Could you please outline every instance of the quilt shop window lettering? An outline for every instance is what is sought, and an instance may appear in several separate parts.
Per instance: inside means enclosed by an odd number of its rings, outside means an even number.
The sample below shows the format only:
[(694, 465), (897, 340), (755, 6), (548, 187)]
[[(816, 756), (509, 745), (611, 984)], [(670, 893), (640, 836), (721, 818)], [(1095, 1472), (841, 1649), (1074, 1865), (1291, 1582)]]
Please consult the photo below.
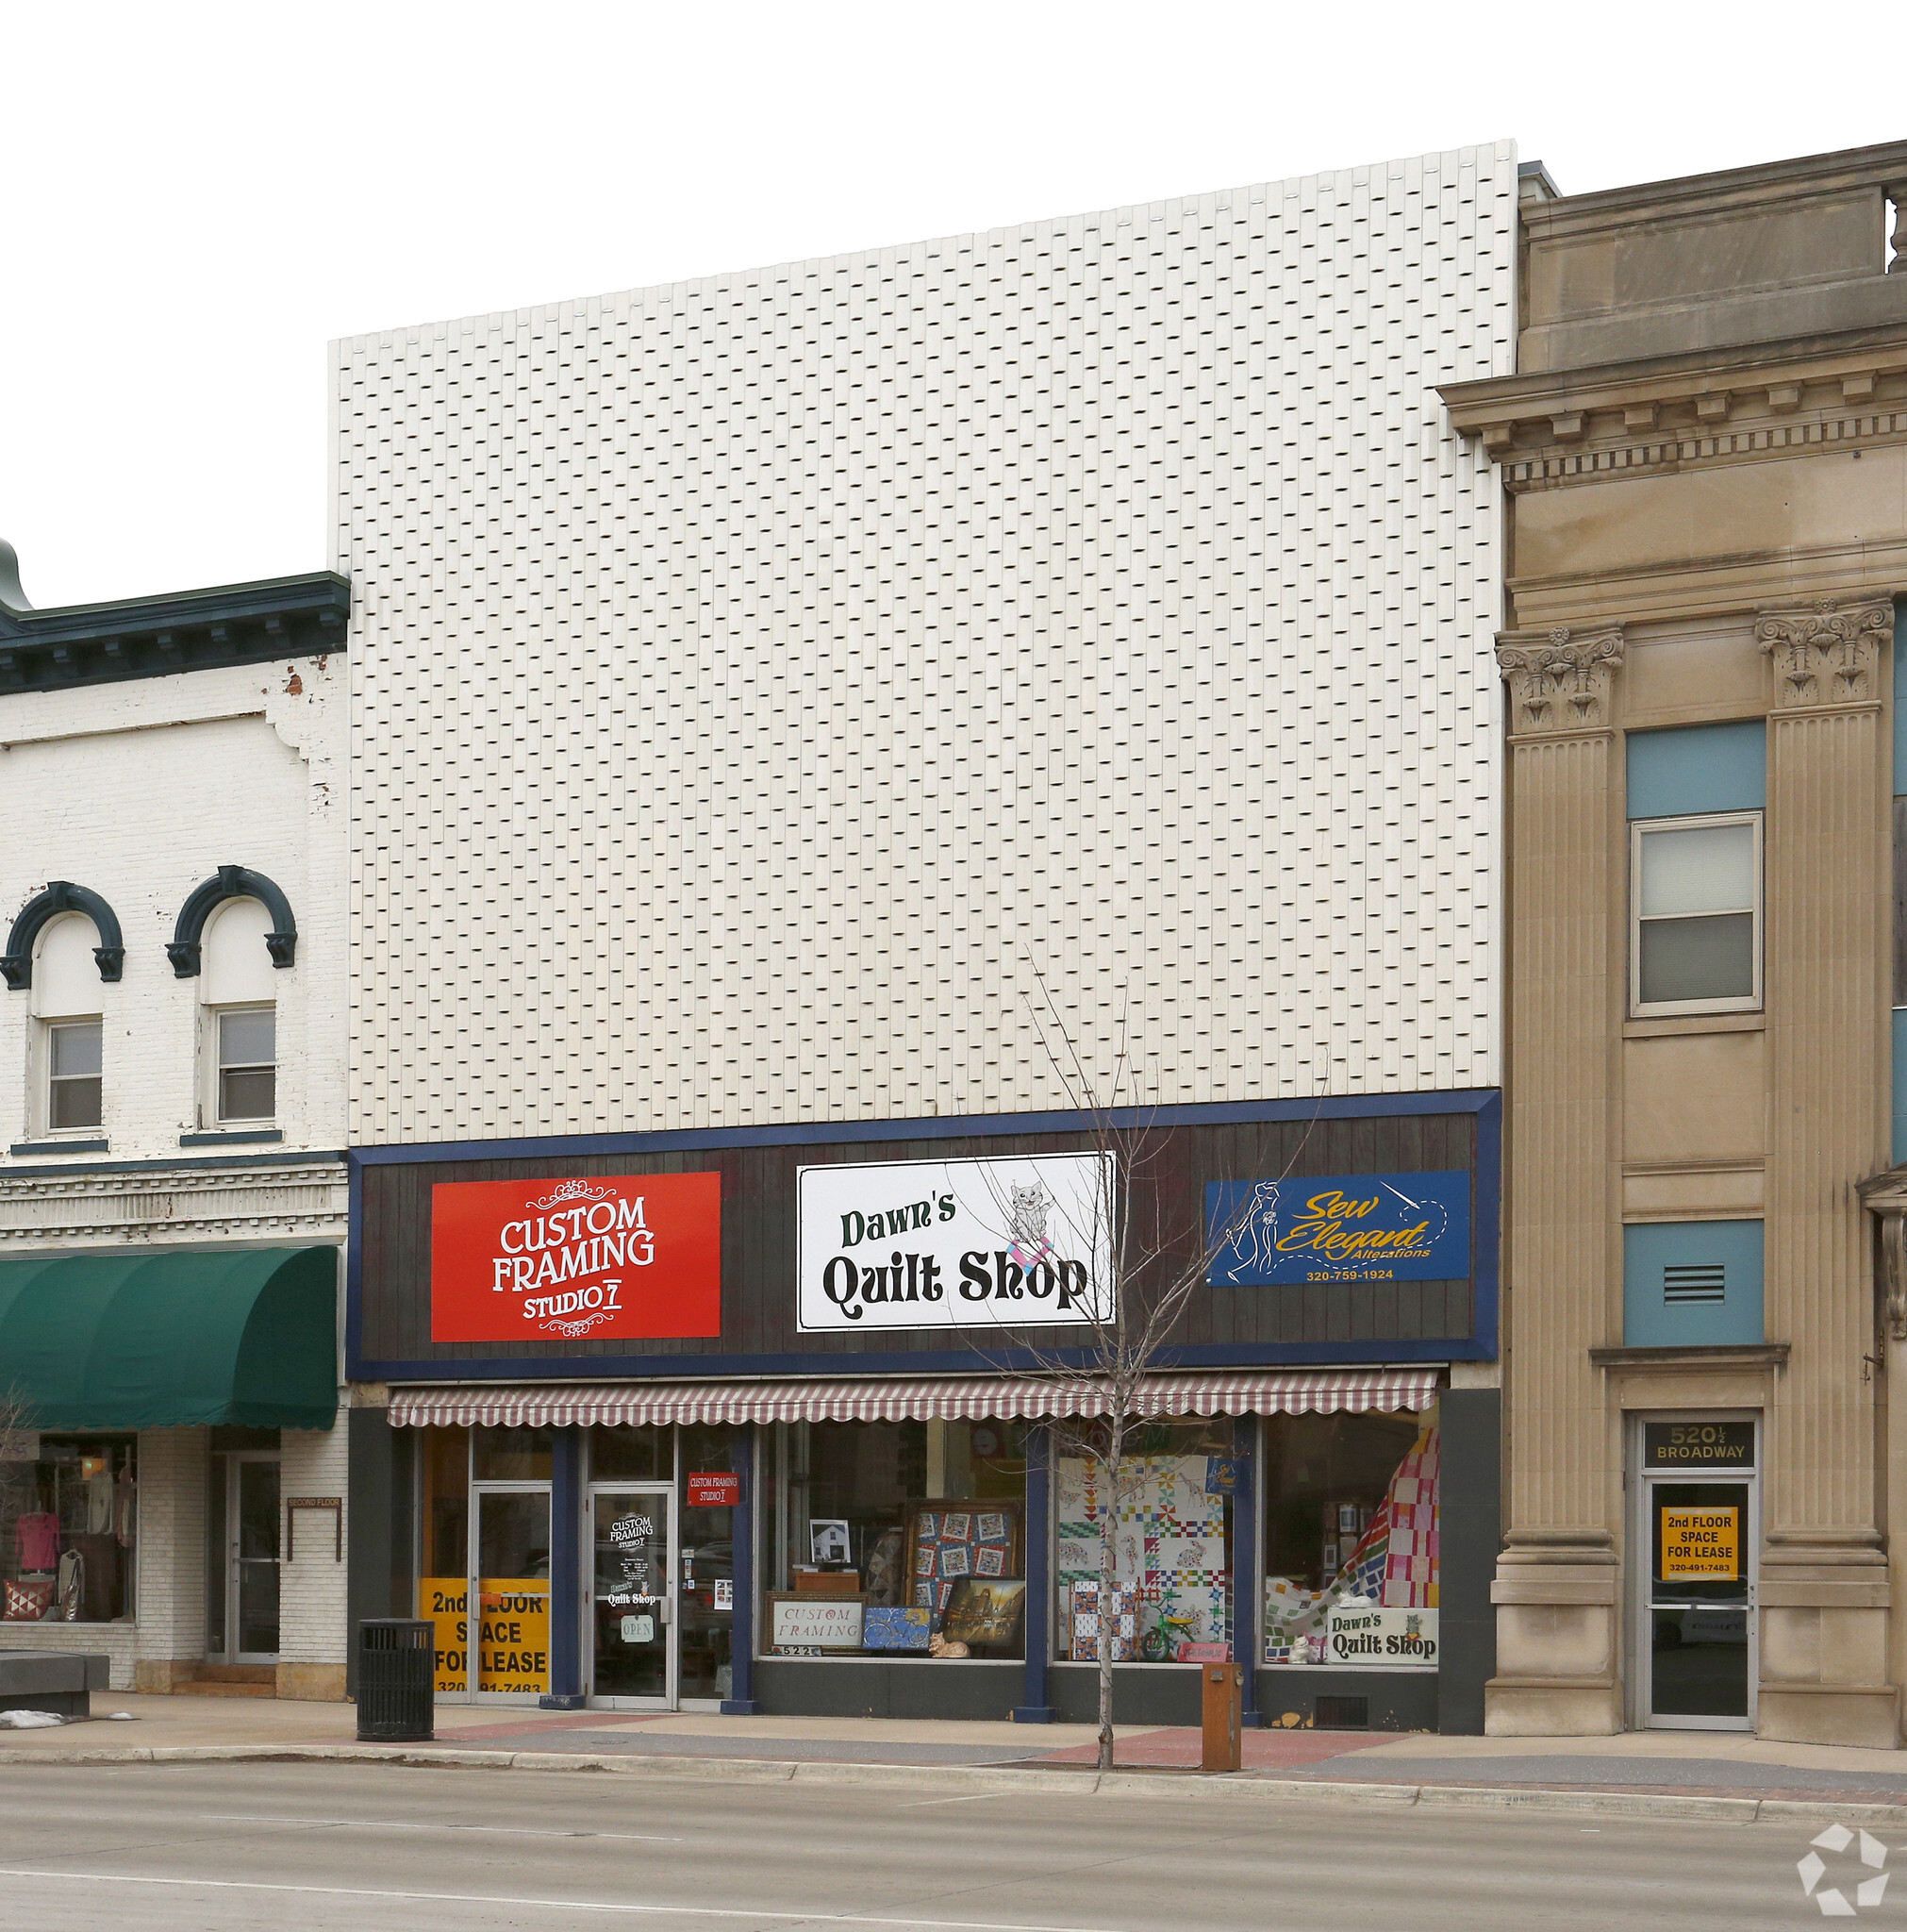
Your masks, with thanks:
[(1285, 1666), (1435, 1668), (1438, 1645), (1438, 1416), (1434, 1407), (1419, 1415), (1314, 1414), (1271, 1416), (1265, 1424), (1265, 1663)]
[(1115, 1537), (1113, 1587), (1118, 1600), (1114, 1660), (1165, 1663), (1226, 1659), (1235, 1655), (1232, 1594), (1234, 1425), (1229, 1418), (1152, 1422), (1136, 1431), (1114, 1497), (1091, 1458), (1059, 1453), (1055, 1464), (1055, 1586), (1058, 1599), (1057, 1655), (1074, 1661), (1097, 1660), (1102, 1541), (1109, 1524)]
[(1025, 1638), (1025, 1429), (1020, 1422), (909, 1421), (894, 1423), (800, 1423), (778, 1425), (774, 1435), (773, 1552), (763, 1620), (764, 1651), (774, 1656), (872, 1655), (937, 1661), (1023, 1657)]
[(132, 1621), (135, 1611), (137, 1507), (136, 1437), (132, 1436), (39, 1436), (24, 1431), (0, 1444), (0, 1620), (12, 1624), (41, 1622), (106, 1623)]

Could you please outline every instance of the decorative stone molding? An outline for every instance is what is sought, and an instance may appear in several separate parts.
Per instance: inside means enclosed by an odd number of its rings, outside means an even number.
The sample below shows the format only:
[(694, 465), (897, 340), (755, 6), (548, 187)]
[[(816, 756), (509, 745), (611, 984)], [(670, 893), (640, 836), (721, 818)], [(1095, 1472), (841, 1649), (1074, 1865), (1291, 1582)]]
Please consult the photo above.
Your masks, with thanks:
[(1774, 709), (1861, 705), (1876, 700), (1874, 675), (1880, 647), (1892, 641), (1893, 607), (1890, 599), (1865, 598), (1849, 601), (1822, 597), (1801, 609), (1763, 608), (1757, 613), (1756, 635), (1763, 652), (1773, 658), (1778, 676)]
[(1513, 702), (1512, 735), (1550, 735), (1608, 729), (1608, 700), (1614, 674), (1623, 663), (1623, 631), (1618, 625), (1581, 635), (1562, 626), (1542, 634), (1501, 633), (1496, 649), (1500, 670), (1511, 686)]
[(1856, 1185), (1864, 1205), (1879, 1221), (1882, 1239), (1882, 1266), (1878, 1276), (1887, 1334), (1895, 1342), (1907, 1342), (1907, 1165), (1890, 1168)]
[(213, 909), (236, 898), (255, 898), (263, 904), (274, 924), (264, 941), (274, 968), (287, 969), (294, 965), (297, 936), (294, 915), (283, 891), (268, 876), (239, 865), (227, 864), (190, 893), (179, 913), (174, 939), (165, 947), (176, 977), (197, 976), (201, 967), (203, 931)]
[(1844, 453), (1907, 441), (1907, 357), (1893, 338), (1838, 351), (1690, 358), (1674, 371), (1653, 365), (1494, 378), (1440, 387), (1459, 434), (1478, 437), (1513, 493), (1789, 456)]
[(0, 1250), (81, 1243), (101, 1245), (241, 1239), (262, 1240), (342, 1238), (348, 1219), (347, 1174), (341, 1159), (314, 1157), (256, 1167), (146, 1168), (100, 1172), (11, 1174), (0, 1168)]
[(77, 912), (91, 920), (101, 943), (92, 950), (102, 982), (116, 983), (122, 979), (124, 951), (121, 928), (111, 907), (100, 894), (68, 881), (56, 880), (27, 903), (13, 922), (5, 955), (0, 957), (0, 974), (9, 991), (25, 991), (31, 985), (33, 945), (44, 924), (65, 912)]

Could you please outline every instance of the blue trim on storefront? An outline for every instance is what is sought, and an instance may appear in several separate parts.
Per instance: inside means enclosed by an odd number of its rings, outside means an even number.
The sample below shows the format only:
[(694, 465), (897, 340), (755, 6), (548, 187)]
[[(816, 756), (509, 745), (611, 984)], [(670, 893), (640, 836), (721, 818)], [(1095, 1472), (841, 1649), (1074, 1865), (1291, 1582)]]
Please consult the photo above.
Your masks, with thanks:
[(1011, 1711), (1014, 1722), (1048, 1724), (1054, 1720), (1047, 1687), (1048, 1661), (1052, 1649), (1051, 1621), (1053, 1593), (1051, 1585), (1052, 1521), (1052, 1440), (1046, 1424), (1035, 1423), (1028, 1425), (1025, 1441), (1025, 1488), (1023, 1522), (1025, 1592), (1024, 1637), (1025, 1654), (1024, 1702)]
[[(866, 1122), (810, 1122), (771, 1126), (424, 1144), (349, 1150), (345, 1372), (349, 1380), (436, 1383), (753, 1376), (997, 1374), (1038, 1366), (1030, 1352), (986, 1353), (970, 1349), (875, 1352), (394, 1359), (368, 1358), (362, 1354), (362, 1176), (367, 1166), (715, 1150), (742, 1146), (809, 1145), (1087, 1132), (1098, 1124), (1087, 1112), (1051, 1112)], [(1160, 1368), (1266, 1367), (1495, 1359), (1498, 1348), (1502, 1096), (1496, 1090), (1169, 1107), (1145, 1111), (1122, 1110), (1111, 1117), (1116, 1127), (1209, 1126), (1318, 1118), (1367, 1118), (1467, 1112), (1477, 1115), (1475, 1231), (1472, 1262), (1474, 1329), (1470, 1336), (1403, 1341), (1186, 1345), (1161, 1358)], [(1084, 1364), (1085, 1351), (1064, 1351), (1061, 1358)]]
[(552, 1430), (552, 1459), (550, 1559), (549, 1692), (539, 1700), (542, 1707), (561, 1709), (584, 1708), (582, 1569), (589, 1544), (582, 1534), (584, 1431), (573, 1425)]

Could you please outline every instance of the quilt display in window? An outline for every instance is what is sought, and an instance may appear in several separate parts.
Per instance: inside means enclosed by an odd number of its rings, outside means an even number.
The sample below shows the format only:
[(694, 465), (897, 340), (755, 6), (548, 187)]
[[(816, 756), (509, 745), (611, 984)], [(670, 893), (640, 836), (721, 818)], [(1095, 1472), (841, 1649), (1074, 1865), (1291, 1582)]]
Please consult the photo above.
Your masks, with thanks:
[(1344, 1559), (1336, 1574), (1320, 1592), (1309, 1591), (1282, 1576), (1267, 1576), (1265, 1661), (1273, 1664), (1321, 1662), (1326, 1622), (1333, 1608), (1359, 1601), (1387, 1608), (1437, 1609), (1438, 1602), (1439, 1431), (1434, 1421), (1427, 1421), (1392, 1475), (1385, 1499)]
[(1213, 1457), (1195, 1456), (1136, 1456), (1123, 1464), (1117, 1499), (1110, 1496), (1102, 1466), (1085, 1457), (1060, 1457), (1056, 1470), (1056, 1579), (1074, 1612), (1063, 1626), (1075, 1658), (1080, 1657), (1078, 1584), (1098, 1584), (1102, 1536), (1109, 1524), (1114, 1534), (1115, 1587), (1121, 1596), (1121, 1622), (1128, 1592), (1134, 1608), (1139, 1655), (1149, 1661), (1173, 1660), (1184, 1644), (1231, 1642), (1230, 1581), (1227, 1560), (1225, 1496), (1209, 1486)]

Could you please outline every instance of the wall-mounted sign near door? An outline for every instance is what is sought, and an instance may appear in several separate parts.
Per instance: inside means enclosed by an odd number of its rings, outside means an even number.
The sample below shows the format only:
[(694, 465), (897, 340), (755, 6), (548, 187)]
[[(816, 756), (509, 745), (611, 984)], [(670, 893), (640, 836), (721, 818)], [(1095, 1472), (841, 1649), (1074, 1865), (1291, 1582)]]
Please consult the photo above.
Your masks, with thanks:
[(1650, 1469), (1751, 1469), (1754, 1464), (1754, 1425), (1751, 1421), (1734, 1421), (1647, 1423), (1644, 1426), (1644, 1467)]
[(433, 1341), (710, 1338), (721, 1334), (721, 1176), (709, 1172), (440, 1184), (432, 1188), (431, 1330)]

